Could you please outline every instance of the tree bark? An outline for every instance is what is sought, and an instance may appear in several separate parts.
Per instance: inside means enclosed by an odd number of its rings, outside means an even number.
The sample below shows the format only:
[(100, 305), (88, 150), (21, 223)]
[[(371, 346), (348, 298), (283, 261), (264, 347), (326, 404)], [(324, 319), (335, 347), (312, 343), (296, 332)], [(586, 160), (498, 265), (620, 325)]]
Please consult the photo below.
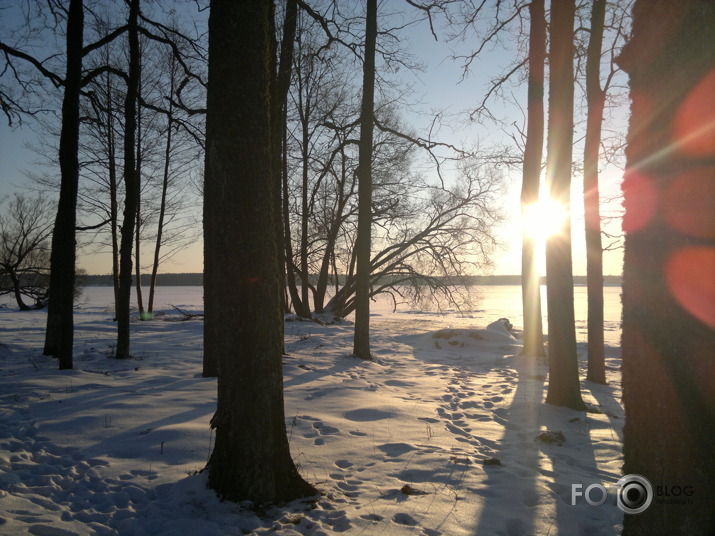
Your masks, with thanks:
[[(273, 153), (273, 193), (274, 205), (276, 242), (278, 246), (277, 257), (282, 280), (282, 288), (286, 288), (288, 272), (287, 268), (284, 244), (285, 240), (283, 214), (283, 172), (288, 163), (284, 163), (285, 154), (287, 103), (292, 69), (295, 38), (297, 22), (297, 0), (287, 0), (285, 10), (285, 17), (274, 84), (271, 89), (271, 96), (272, 108), (271, 112), (272, 124), (271, 130)], [(282, 295), (283, 311), (288, 312), (288, 300), (283, 291)]]
[(121, 359), (130, 358), (130, 299), (132, 283), (132, 271), (133, 267), (132, 254), (138, 199), (138, 179), (136, 175), (135, 142), (137, 123), (136, 111), (139, 80), (139, 53), (138, 30), (139, 0), (131, 0), (129, 6), (128, 29), (129, 57), (129, 69), (124, 109), (125, 121), (124, 152), (124, 168), (125, 202), (121, 231), (120, 254), (119, 299), (117, 306), (118, 333), (115, 357)]
[[(523, 173), (521, 197), (522, 215), (526, 207), (538, 202), (544, 137), (544, 68), (546, 56), (546, 23), (544, 11), (544, 0), (534, 0), (529, 4), (530, 20), (528, 97), (528, 115), (527, 134), (524, 155)], [(540, 289), (540, 276), (535, 257), (535, 242), (528, 229), (524, 228), (522, 236), (522, 295), (524, 324), (523, 343), (523, 353), (528, 356), (545, 357)]]
[(622, 359), (623, 402), (626, 416), (624, 431), (624, 472), (644, 475), (656, 490), (672, 491), (674, 486), (689, 487), (691, 504), (674, 504), (661, 494), (642, 514), (625, 516), (623, 535), (655, 534), (690, 535), (714, 534), (715, 516), (712, 501), (715, 491), (715, 317), (712, 280), (715, 269), (715, 114), (713, 99), (715, 91), (715, 4), (710, 1), (686, 0), (676, 3), (664, 0), (637, 0), (634, 6), (632, 37), (618, 60), (630, 77), (631, 111), (626, 153), (627, 168), (623, 183), (625, 213), (623, 225), (626, 232), (624, 259)]
[(363, 70), (363, 88), (361, 108), (358, 168), (358, 226), (355, 247), (357, 259), (357, 274), (354, 345), (353, 352), (355, 356), (364, 359), (371, 359), (369, 332), (370, 306), (369, 302), (371, 263), (372, 187), (372, 166), (374, 111), (375, 55), (377, 32), (377, 0), (367, 0), (365, 47)]
[(286, 433), (283, 401), (281, 277), (279, 273), (275, 227), (274, 176), (271, 172), (272, 164), (270, 87), (274, 75), (271, 71), (271, 5), (263, 0), (236, 2), (232, 0), (212, 0), (209, 22), (209, 69), (205, 188), (205, 352), (216, 352), (214, 358), (218, 363), (218, 406), (211, 423), (216, 430), (215, 447), (208, 464), (209, 484), (222, 499), (238, 501), (249, 500), (257, 504), (282, 502), (313, 494), (315, 490), (300, 477), (291, 458)]
[(584, 198), (585, 232), (587, 259), (587, 291), (588, 311), (587, 315), (588, 347), (588, 365), (587, 380), (605, 385), (604, 326), (603, 268), (603, 253), (601, 235), (599, 180), (598, 166), (605, 93), (601, 88), (600, 77), (600, 67), (606, 0), (594, 0), (592, 5), (590, 34), (587, 52), (586, 77), (586, 95), (588, 111), (584, 152)]
[(549, 121), (547, 139), (547, 174), (550, 198), (564, 208), (568, 217), (563, 231), (548, 238), (546, 248), (549, 376), (549, 385), (546, 400), (549, 404), (581, 410), (585, 409), (580, 392), (576, 346), (570, 215), (570, 192), (572, 165), (574, 74), (573, 69), (574, 45), (573, 40), (575, 8), (574, 0), (563, 0), (553, 4), (551, 10), (551, 36), (549, 52), (550, 68), (549, 101)]
[(82, 71), (83, 25), (83, 0), (70, 0), (67, 24), (67, 66), (62, 111), (62, 125), (60, 139), (59, 159), (61, 174), (60, 194), (52, 241), (50, 284), (50, 293), (44, 354), (58, 357), (60, 369), (73, 369), (73, 338), (74, 332), (73, 317), (76, 259), (76, 212), (79, 176), (79, 165), (78, 154), (80, 121), (79, 116), (79, 105)]

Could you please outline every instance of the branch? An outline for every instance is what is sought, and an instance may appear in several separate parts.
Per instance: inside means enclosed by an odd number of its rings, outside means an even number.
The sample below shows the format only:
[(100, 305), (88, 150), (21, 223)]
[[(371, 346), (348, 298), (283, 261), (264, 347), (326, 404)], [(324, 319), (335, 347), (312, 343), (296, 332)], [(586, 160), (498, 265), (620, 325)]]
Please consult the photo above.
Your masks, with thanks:
[(112, 32), (98, 41), (89, 45), (85, 46), (82, 51), (82, 55), (83, 57), (87, 55), (91, 52), (109, 43), (122, 34), (128, 29), (128, 25), (123, 25)]
[(27, 54), (9, 46), (4, 43), (0, 42), (0, 50), (5, 54), (7, 62), (11, 62), (9, 56), (17, 57), (31, 64), (42, 74), (47, 78), (51, 80), (56, 87), (60, 87), (64, 84), (64, 80), (61, 77), (44, 67), (40, 61), (33, 57)]

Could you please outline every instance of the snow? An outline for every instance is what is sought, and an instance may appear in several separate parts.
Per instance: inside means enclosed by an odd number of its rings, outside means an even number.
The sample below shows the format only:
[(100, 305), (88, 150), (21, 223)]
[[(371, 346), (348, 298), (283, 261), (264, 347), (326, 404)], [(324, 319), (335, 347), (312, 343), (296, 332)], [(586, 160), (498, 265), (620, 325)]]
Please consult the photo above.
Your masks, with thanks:
[[(480, 311), (436, 314), (404, 309), (393, 312), (388, 302), (374, 304), (372, 323), (373, 362), (350, 357), (353, 325), (347, 321), (329, 326), (297, 321), (286, 322), (287, 356), (284, 361), (286, 427), (293, 457), (302, 475), (321, 490), (321, 496), (254, 513), (248, 504), (221, 503), (206, 486), (205, 466), (214, 437), (208, 425), (216, 404), (216, 380), (201, 378), (202, 320), (184, 320), (168, 303), (188, 312), (201, 313), (201, 293), (195, 289), (163, 289), (162, 314), (153, 322), (132, 321), (132, 360), (109, 359), (117, 332), (110, 308), (111, 289), (88, 289), (86, 302), (76, 310), (75, 371), (58, 371), (54, 360), (41, 355), (46, 313), (0, 309), (0, 501), (0, 534), (79, 535), (392, 534), (598, 535), (620, 533), (623, 517), (612, 496), (597, 508), (580, 497), (572, 506), (571, 484), (613, 484), (621, 475), (623, 410), (620, 403), (620, 351), (612, 321), (607, 334), (608, 387), (583, 382), (583, 395), (593, 412), (584, 413), (545, 405), (547, 365), (519, 356), (521, 341), (497, 318), (508, 315), (486, 296)], [(585, 377), (585, 344), (579, 343), (581, 378)], [(516, 313), (509, 319), (518, 327), (521, 319)]]

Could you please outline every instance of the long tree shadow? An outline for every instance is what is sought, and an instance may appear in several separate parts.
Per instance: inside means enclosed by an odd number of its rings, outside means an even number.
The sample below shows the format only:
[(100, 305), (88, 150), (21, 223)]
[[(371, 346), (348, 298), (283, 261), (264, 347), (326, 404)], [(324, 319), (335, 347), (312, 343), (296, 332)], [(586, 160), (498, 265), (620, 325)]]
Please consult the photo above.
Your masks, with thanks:
[[(474, 534), (505, 534), (509, 536), (559, 534), (589, 535), (594, 534), (616, 534), (623, 516), (615, 505), (615, 498), (610, 494), (605, 503), (597, 507), (591, 505), (581, 496), (572, 496), (574, 483), (582, 493), (590, 484), (601, 484), (607, 488), (619, 478), (620, 440), (603, 437), (610, 435), (608, 418), (601, 414), (584, 413), (543, 404), (547, 368), (538, 366), (527, 358), (519, 357), (517, 361), (518, 381), (513, 400), (508, 408), (494, 410), (493, 419), (505, 428), (492, 462), (484, 467), (487, 477), (482, 488), (473, 491), (485, 498)], [(602, 497), (595, 491), (590, 498), (596, 501)]]
[(487, 476), (483, 486), (471, 491), (485, 498), (476, 526), (475, 534), (506, 534), (510, 536), (538, 534), (537, 518), (541, 495), (538, 489), (539, 447), (534, 441), (540, 427), (541, 402), (543, 397), (544, 377), (541, 368), (530, 358), (513, 358), (522, 361), (517, 368), (516, 388), (511, 404), (507, 407), (494, 409), (491, 418), (505, 430), (491, 458), (484, 460), (484, 470)]

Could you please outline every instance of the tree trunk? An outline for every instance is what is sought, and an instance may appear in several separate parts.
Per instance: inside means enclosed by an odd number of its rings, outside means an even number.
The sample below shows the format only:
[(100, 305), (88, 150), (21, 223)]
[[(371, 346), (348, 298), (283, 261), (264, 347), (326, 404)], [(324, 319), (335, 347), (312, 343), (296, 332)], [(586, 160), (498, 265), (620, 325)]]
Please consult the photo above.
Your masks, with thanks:
[[(162, 188), (156, 238), (150, 283), (147, 313), (149, 319), (153, 318), (153, 310), (155, 291), (158, 269), (160, 262), (160, 255), (163, 235), (167, 196), (169, 181), (172, 144), (172, 132), (174, 127), (173, 112), (173, 101), (169, 100), (168, 113), (167, 134), (165, 148)], [(174, 96), (174, 69), (172, 64), (170, 83), (169, 94)]]
[[(136, 179), (136, 219), (135, 242), (135, 286), (140, 320), (146, 320), (143, 302), (143, 297), (141, 279), (141, 232), (142, 220), (141, 197), (141, 180), (142, 158), (141, 143), (142, 145), (142, 129), (141, 106), (138, 106), (137, 111), (136, 159), (135, 175)], [(139, 71), (139, 75), (140, 79), (137, 94), (138, 100), (141, 96), (141, 65)]]
[[(283, 201), (282, 197), (283, 189), (283, 177), (285, 152), (287, 104), (292, 67), (297, 18), (297, 0), (287, 0), (285, 10), (285, 18), (276, 74), (275, 81), (271, 89), (272, 115), (272, 127), (271, 131), (273, 152), (273, 186), (274, 212), (276, 216), (274, 220), (276, 237), (278, 247), (277, 254), (282, 283), (282, 288), (286, 288), (287, 280), (287, 275), (284, 242)], [(283, 311), (288, 312), (288, 299), (283, 291), (282, 295)], [(277, 57), (274, 52), (272, 58)]]
[(112, 278), (114, 294), (115, 321), (118, 317), (117, 307), (119, 302), (119, 255), (118, 232), (118, 193), (117, 172), (115, 152), (116, 146), (114, 134), (114, 128), (113, 103), (111, 99), (112, 92), (111, 77), (107, 76), (107, 93), (108, 98), (107, 105), (108, 110), (107, 117), (108, 164), (110, 207), (111, 243), (112, 247)]
[(290, 227), (289, 192), (288, 183), (287, 155), (286, 150), (286, 135), (284, 129), (284, 139), (282, 165), (282, 188), (283, 196), (282, 203), (284, 234), (284, 258), (287, 288), (291, 300), (295, 311), (300, 317), (301, 306), (300, 304), (301, 300), (298, 291), (293, 262), (292, 237)]
[(305, 111), (302, 123), (302, 175), (301, 208), (301, 226), (300, 259), (301, 299), (301, 309), (300, 316), (308, 318), (312, 317), (310, 309), (308, 249), (308, 238), (309, 208), (308, 204), (309, 190), (309, 147), (310, 143), (309, 128), (308, 122), (311, 114), (311, 106), (310, 95), (308, 95), (305, 104)]
[(16, 273), (14, 269), (3, 266), (3, 268), (11, 280), (13, 288), (13, 294), (19, 309), (22, 311), (29, 311), (35, 308), (26, 305), (22, 296), (22, 292), (19, 278)]
[(270, 87), (273, 74), (270, 70), (272, 6), (263, 0), (236, 2), (232, 0), (212, 0), (209, 22), (209, 69), (205, 188), (205, 337), (214, 336), (214, 341), (205, 340), (205, 352), (215, 352), (218, 363), (218, 408), (210, 424), (216, 429), (215, 447), (208, 464), (209, 484), (223, 500), (251, 500), (257, 504), (276, 503), (314, 494), (315, 490), (300, 477), (291, 458), (285, 428), (282, 375), (282, 339), (281, 278), (278, 267), (275, 222), (274, 184), (272, 172)]
[(83, 25), (83, 0), (71, 0), (69, 5), (66, 42), (67, 50), (67, 66), (62, 111), (62, 123), (60, 139), (59, 158), (61, 174), (60, 194), (52, 241), (50, 284), (50, 293), (44, 354), (58, 357), (60, 369), (73, 369), (73, 312), (75, 285), (76, 241), (76, 212), (79, 176), (79, 165), (78, 154), (80, 121), (79, 116), (79, 105), (82, 71)]
[[(523, 174), (521, 197), (522, 215), (526, 207), (538, 202), (539, 195), (544, 133), (544, 68), (546, 56), (546, 22), (544, 12), (544, 0), (534, 0), (529, 4), (530, 18), (528, 100), (528, 116), (527, 135), (524, 155)], [(523, 350), (524, 355), (539, 357), (545, 357), (540, 289), (540, 276), (535, 257), (535, 240), (525, 227), (522, 236), (522, 294), (524, 326), (523, 341), (524, 345)]]
[(130, 298), (132, 283), (132, 254), (137, 208), (138, 179), (136, 175), (135, 146), (135, 139), (137, 124), (136, 110), (139, 79), (139, 54), (138, 31), (139, 0), (131, 0), (129, 7), (128, 30), (129, 54), (129, 70), (124, 110), (125, 118), (124, 163), (125, 202), (121, 232), (120, 255), (119, 298), (117, 305), (118, 332), (115, 358), (122, 359), (130, 357)]
[(604, 326), (603, 268), (603, 254), (601, 234), (599, 182), (598, 165), (605, 94), (600, 85), (600, 65), (606, 0), (594, 0), (592, 6), (590, 35), (587, 53), (586, 76), (586, 94), (588, 111), (584, 152), (584, 198), (585, 232), (587, 256), (587, 289), (588, 311), (587, 327), (588, 333), (588, 367), (587, 380), (605, 385)]
[(568, 216), (563, 231), (548, 238), (546, 246), (549, 376), (549, 384), (546, 403), (581, 410), (585, 409), (580, 392), (575, 331), (570, 212), (570, 192), (572, 163), (574, 77), (573, 66), (574, 47), (573, 34), (575, 9), (574, 0), (564, 0), (552, 4), (551, 17), (549, 108), (549, 119), (547, 143), (547, 171), (550, 198), (564, 208)]
[(357, 279), (354, 344), (353, 352), (355, 356), (364, 359), (371, 359), (369, 335), (370, 307), (369, 300), (370, 286), (372, 203), (372, 165), (374, 110), (375, 54), (377, 31), (377, 0), (367, 0), (365, 47), (363, 70), (363, 88), (361, 108), (358, 168), (358, 226), (355, 247), (357, 255)]
[[(715, 529), (715, 448), (715, 316), (713, 289), (715, 266), (715, 115), (713, 100), (715, 89), (715, 3), (708, 1), (637, 0), (634, 6), (632, 37), (618, 61), (630, 77), (631, 111), (627, 150), (627, 169), (623, 183), (625, 213), (623, 227), (626, 232), (624, 262), (622, 360), (623, 401), (626, 417), (624, 429), (624, 472), (644, 475), (656, 491), (654, 502), (641, 514), (625, 516), (623, 534), (712, 535)], [(673, 493), (676, 485), (687, 492), (679, 497), (692, 503), (679, 505), (662, 494)]]

